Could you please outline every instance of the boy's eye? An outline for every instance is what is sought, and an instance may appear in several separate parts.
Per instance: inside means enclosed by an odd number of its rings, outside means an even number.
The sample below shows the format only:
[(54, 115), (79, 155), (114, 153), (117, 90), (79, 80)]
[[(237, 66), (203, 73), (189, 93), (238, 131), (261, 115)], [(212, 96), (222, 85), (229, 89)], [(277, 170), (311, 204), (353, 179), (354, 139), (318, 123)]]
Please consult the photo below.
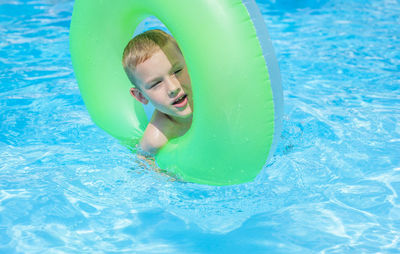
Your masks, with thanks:
[(159, 83), (160, 85), (161, 81), (158, 81), (154, 83), (149, 87), (151, 88), (156, 87)]
[(180, 68), (178, 69), (173, 73), (176, 74), (180, 73), (183, 69), (184, 68)]

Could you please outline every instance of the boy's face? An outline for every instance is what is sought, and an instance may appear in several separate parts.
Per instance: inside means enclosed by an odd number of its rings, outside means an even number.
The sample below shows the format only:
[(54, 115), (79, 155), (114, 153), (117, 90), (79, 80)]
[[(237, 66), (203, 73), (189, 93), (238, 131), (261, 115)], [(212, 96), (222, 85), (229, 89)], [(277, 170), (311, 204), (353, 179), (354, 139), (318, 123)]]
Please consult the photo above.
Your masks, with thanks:
[(192, 117), (192, 108), (193, 106), (191, 84), (185, 61), (182, 55), (173, 43), (167, 43), (167, 45), (157, 51), (147, 60), (137, 65), (134, 74), (137, 81), (136, 88), (131, 88), (131, 94), (139, 101), (146, 104), (150, 101), (156, 109), (174, 118), (183, 119)]

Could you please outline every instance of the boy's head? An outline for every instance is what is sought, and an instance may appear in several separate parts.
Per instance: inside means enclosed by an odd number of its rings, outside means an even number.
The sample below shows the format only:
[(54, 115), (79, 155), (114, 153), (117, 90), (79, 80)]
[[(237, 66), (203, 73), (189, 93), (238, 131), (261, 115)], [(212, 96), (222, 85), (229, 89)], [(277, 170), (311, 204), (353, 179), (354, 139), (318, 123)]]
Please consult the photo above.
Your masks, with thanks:
[(123, 66), (126, 73), (130, 80), (135, 86), (130, 89), (130, 93), (141, 103), (146, 104), (150, 101), (156, 109), (172, 117), (183, 118), (191, 117), (192, 111), (192, 97), (191, 84), (185, 61), (177, 43), (172, 36), (160, 30), (149, 30), (133, 38), (125, 48), (123, 55)]

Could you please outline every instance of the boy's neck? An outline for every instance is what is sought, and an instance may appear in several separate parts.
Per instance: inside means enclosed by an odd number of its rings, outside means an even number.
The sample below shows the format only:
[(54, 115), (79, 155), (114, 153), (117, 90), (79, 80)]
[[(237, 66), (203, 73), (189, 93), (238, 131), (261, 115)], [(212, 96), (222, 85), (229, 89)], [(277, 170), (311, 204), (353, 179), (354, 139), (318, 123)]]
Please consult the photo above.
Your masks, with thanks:
[(163, 131), (164, 135), (169, 139), (176, 138), (182, 136), (190, 129), (192, 122), (192, 116), (191, 116), (187, 118), (179, 118), (164, 114), (164, 115), (168, 120), (171, 123), (164, 125)]
[(173, 122), (180, 125), (184, 126), (189, 125), (189, 127), (190, 127), (192, 120), (192, 115), (189, 117), (185, 118), (173, 117), (169, 115), (166, 115), (168, 119), (169, 119)]

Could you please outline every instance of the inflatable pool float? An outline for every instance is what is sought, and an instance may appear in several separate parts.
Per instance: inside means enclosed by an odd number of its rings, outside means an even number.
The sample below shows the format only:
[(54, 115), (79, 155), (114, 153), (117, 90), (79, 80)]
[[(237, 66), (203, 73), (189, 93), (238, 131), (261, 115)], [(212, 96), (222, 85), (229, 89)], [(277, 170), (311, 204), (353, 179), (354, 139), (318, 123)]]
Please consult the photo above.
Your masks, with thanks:
[(190, 129), (184, 136), (172, 140), (160, 150), (156, 157), (157, 164), (162, 168), (178, 176), (185, 181), (214, 185), (240, 184), (254, 179), (272, 155), (280, 134), (283, 105), (283, 100), (279, 69), (263, 18), (253, 0), (198, 0), (194, 1), (182, 0), (117, 0), (111, 1), (89, 0), (75, 0), (70, 32), (70, 48), (75, 75), (85, 104), (94, 122), (100, 127), (126, 145), (134, 145), (139, 141), (148, 121), (142, 105), (135, 101), (129, 93), (130, 83), (124, 72), (121, 62), (123, 50), (138, 26), (146, 17), (155, 16), (164, 24), (178, 42), (185, 58), (192, 83), (194, 107), (193, 123)]

